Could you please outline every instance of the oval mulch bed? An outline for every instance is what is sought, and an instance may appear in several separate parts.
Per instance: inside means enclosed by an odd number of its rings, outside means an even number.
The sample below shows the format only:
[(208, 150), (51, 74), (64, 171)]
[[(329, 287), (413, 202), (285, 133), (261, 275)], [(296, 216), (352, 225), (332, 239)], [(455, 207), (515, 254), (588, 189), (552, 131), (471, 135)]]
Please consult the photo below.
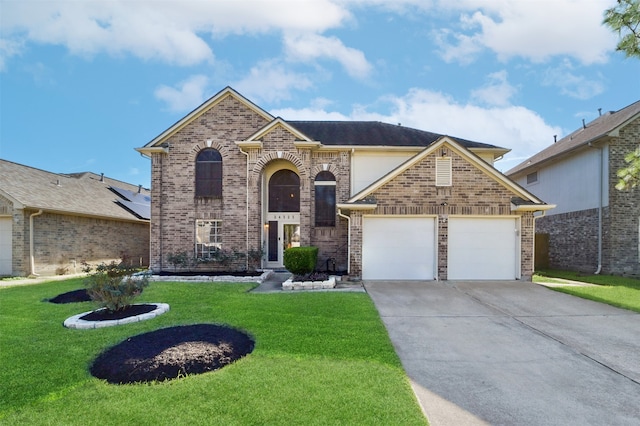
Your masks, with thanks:
[(57, 304), (77, 303), (80, 302), (91, 301), (91, 299), (86, 290), (87, 289), (80, 289), (60, 294), (60, 295), (48, 300), (49, 302)]
[(151, 304), (132, 304), (120, 310), (110, 311), (105, 308), (93, 311), (79, 318), (82, 320), (89, 321), (106, 321), (123, 319), (129, 317), (145, 314), (154, 311), (157, 307), (157, 305)]
[(162, 329), (129, 338), (99, 355), (90, 368), (91, 375), (114, 384), (121, 384), (170, 380), (184, 375), (199, 374), (219, 369), (252, 352), (254, 347), (254, 341), (245, 333), (227, 326), (208, 324), (197, 324), (186, 326), (179, 326)]

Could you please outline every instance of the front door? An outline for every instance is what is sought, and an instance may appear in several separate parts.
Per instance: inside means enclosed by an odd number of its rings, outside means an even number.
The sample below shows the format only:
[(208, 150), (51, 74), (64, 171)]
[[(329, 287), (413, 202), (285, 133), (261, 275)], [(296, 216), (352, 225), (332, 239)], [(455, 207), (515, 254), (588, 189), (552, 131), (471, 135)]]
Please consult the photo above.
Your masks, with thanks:
[(266, 234), (267, 268), (283, 268), (283, 252), (290, 247), (300, 246), (300, 179), (295, 171), (288, 169), (281, 169), (274, 172), (268, 179), (268, 201), (266, 219), (267, 230)]
[(267, 237), (267, 267), (272, 268), (283, 268), (283, 255), (285, 250), (292, 247), (300, 247), (300, 225), (298, 213), (269, 213)]

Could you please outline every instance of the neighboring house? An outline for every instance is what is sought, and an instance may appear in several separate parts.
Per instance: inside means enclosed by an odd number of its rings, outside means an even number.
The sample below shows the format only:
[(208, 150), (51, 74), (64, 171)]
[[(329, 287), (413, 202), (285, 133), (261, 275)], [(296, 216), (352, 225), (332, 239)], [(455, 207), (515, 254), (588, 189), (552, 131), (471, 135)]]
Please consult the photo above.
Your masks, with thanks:
[[(246, 254), (225, 266), (230, 269), (283, 268), (283, 251), (291, 246), (319, 246), (318, 270), (346, 271), (351, 278), (381, 279), (530, 279), (533, 268), (533, 212), (552, 208), (495, 170), (491, 164), (509, 150), (491, 145), (464, 140), (400, 126), (376, 122), (288, 121), (274, 117), (230, 88), (224, 89), (137, 151), (151, 158), (152, 183), (151, 268), (156, 271), (173, 269), (172, 259), (182, 252), (199, 259), (218, 259), (224, 251)], [(246, 253), (263, 251), (263, 258), (256, 261)]]
[(543, 218), (537, 220), (537, 233), (548, 234), (549, 266), (553, 268), (624, 275), (640, 276), (640, 188), (621, 191), (614, 188), (618, 180), (617, 171), (626, 165), (623, 157), (640, 146), (640, 100), (620, 110), (606, 113), (553, 144), (507, 172), (510, 177), (534, 194), (558, 206)]
[(82, 262), (94, 264), (105, 262), (118, 261), (124, 257), (133, 265), (148, 265), (149, 253), (149, 228), (150, 192), (146, 189), (90, 173), (58, 174), (37, 169), (0, 159), (0, 276), (50, 275), (82, 272)]

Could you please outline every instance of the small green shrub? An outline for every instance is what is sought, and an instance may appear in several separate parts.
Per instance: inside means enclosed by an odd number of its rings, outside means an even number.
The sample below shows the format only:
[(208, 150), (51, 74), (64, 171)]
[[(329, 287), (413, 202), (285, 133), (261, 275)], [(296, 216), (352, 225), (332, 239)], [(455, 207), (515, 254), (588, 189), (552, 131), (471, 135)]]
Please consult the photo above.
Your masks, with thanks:
[(318, 252), (318, 247), (308, 246), (310, 247), (293, 247), (285, 250), (283, 260), (285, 268), (294, 275), (302, 275), (310, 273), (314, 270), (316, 265)]
[(85, 285), (90, 298), (100, 306), (112, 311), (116, 311), (121, 310), (132, 304), (134, 299), (141, 294), (144, 288), (148, 286), (149, 281), (147, 275), (142, 275), (132, 276), (137, 270), (112, 261), (109, 265), (104, 263), (97, 265), (94, 272), (89, 265), (85, 265), (84, 271), (90, 274), (85, 280)]

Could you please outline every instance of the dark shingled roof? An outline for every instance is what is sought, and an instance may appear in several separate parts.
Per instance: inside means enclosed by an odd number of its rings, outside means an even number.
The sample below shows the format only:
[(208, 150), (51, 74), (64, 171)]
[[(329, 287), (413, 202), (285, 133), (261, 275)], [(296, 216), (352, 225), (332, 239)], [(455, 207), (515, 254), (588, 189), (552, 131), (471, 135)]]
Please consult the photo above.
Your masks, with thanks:
[[(323, 145), (370, 146), (424, 147), (428, 146), (444, 135), (402, 126), (373, 121), (288, 121), (286, 122), (313, 140), (321, 142)], [(502, 149), (497, 146), (448, 136), (467, 148), (475, 148)]]

